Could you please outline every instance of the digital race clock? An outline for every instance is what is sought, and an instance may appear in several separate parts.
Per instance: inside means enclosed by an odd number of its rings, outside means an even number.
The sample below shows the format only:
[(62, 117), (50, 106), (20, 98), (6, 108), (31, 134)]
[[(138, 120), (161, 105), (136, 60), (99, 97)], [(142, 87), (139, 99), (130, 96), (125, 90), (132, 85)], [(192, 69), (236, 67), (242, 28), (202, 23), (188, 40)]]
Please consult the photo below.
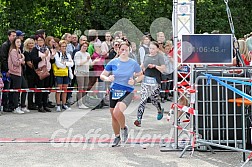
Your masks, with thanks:
[(205, 35), (199, 34), (194, 34), (192, 35), (182, 35), (182, 63), (199, 64), (232, 64), (233, 52), (233, 41), (232, 34), (203, 34)]

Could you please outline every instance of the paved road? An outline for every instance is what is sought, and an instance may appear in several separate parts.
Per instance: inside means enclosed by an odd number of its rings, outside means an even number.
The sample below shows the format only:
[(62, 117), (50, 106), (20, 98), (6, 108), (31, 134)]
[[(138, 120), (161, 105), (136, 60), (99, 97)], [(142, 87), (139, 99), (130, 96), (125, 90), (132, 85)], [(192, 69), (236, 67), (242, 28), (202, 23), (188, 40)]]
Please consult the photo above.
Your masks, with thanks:
[[(217, 152), (215, 155), (208, 152), (200, 152), (196, 151), (192, 158), (187, 151), (183, 158), (179, 158), (180, 152), (160, 152), (160, 138), (168, 139), (172, 134), (172, 123), (167, 121), (165, 118), (160, 121), (156, 121), (156, 109), (148, 103), (141, 128), (134, 127), (133, 123), (135, 119), (137, 106), (139, 102), (135, 101), (129, 107), (126, 112), (127, 123), (130, 130), (129, 142), (123, 146), (115, 148), (110, 147), (113, 137), (110, 114), (108, 108), (90, 111), (91, 110), (79, 110), (74, 104), (71, 111), (67, 111), (59, 113), (55, 111), (51, 113), (39, 113), (35, 111), (21, 115), (6, 113), (0, 117), (1, 126), (0, 129), (0, 166), (6, 167), (9, 166), (33, 166), (37, 167), (52, 166), (59, 166), (76, 167), (81, 166), (104, 167), (119, 166), (123, 167), (146, 166), (154, 166), (187, 167), (191, 166), (210, 167), (226, 167), (241, 166), (242, 154), (231, 152)], [(168, 110), (170, 103), (166, 102), (163, 106)], [(252, 166), (251, 162), (246, 166)]]

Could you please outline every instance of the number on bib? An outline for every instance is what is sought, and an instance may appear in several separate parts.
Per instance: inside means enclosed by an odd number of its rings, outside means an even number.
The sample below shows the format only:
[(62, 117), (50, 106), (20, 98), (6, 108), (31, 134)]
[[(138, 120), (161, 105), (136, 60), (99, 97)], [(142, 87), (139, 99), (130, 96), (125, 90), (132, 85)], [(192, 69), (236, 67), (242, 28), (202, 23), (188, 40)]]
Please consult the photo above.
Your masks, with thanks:
[(112, 94), (112, 99), (115, 100), (119, 99), (125, 95), (126, 91), (124, 90), (115, 90), (113, 89), (111, 90)]

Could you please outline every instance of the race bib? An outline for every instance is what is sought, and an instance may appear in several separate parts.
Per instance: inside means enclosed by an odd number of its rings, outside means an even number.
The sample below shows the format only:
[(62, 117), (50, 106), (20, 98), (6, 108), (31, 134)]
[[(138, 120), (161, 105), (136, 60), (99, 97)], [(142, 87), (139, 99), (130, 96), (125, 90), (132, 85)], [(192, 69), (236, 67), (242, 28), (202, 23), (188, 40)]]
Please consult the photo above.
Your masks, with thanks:
[(182, 68), (178, 70), (180, 73), (188, 73), (189, 71), (189, 67), (187, 65), (183, 65), (185, 66), (182, 66)]
[(144, 78), (144, 83), (147, 84), (151, 84), (152, 85), (157, 84), (157, 82), (155, 78), (146, 76)]
[(112, 99), (115, 100), (119, 99), (125, 95), (126, 93), (126, 91), (124, 90), (117, 90), (113, 89), (111, 90), (112, 94)]

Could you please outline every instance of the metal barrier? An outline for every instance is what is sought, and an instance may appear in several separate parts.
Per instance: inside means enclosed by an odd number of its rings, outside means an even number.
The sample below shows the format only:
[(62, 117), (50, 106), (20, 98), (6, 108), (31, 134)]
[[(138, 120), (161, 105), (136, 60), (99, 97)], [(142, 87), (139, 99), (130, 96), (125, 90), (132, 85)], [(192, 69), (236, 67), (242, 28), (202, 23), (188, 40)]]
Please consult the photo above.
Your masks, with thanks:
[[(178, 126), (173, 127), (190, 134), (190, 138), (189, 142), (184, 148), (180, 156), (181, 158), (187, 150), (192, 149), (191, 155), (193, 155), (194, 149), (201, 150), (209, 150), (213, 153), (217, 148), (222, 149), (241, 152), (243, 153), (243, 160), (245, 163), (241, 166), (244, 166), (252, 157), (252, 149), (251, 151), (252, 141), (251, 137), (252, 131), (252, 86), (251, 72), (248, 72), (252, 67), (201, 67), (193, 69), (195, 77), (194, 84), (190, 85), (190, 89), (195, 90), (195, 104), (192, 97), (194, 94), (190, 94), (190, 107), (195, 109), (195, 113), (190, 115), (189, 123), (183, 128)], [(249, 153), (249, 154), (246, 160), (245, 153)], [(206, 72), (215, 75), (205, 75)], [(176, 108), (179, 108), (178, 104)]]
[[(219, 76), (213, 79), (208, 76), (198, 76), (195, 80), (196, 97), (195, 110), (199, 112), (195, 117), (195, 133), (197, 137), (196, 140), (197, 149), (206, 150), (206, 146), (210, 148), (209, 146), (236, 151), (243, 152), (243, 159), (245, 162), (245, 153), (250, 153), (249, 158), (251, 157), (252, 151), (248, 149), (251, 145), (251, 121), (250, 121), (252, 117), (251, 112), (252, 100), (252, 85), (251, 80), (248, 76), (246, 72), (241, 75), (233, 74), (237, 77), (222, 77), (226, 75), (222, 70), (220, 78)], [(250, 101), (243, 97), (243, 93), (248, 95), (247, 98), (251, 97)]]

